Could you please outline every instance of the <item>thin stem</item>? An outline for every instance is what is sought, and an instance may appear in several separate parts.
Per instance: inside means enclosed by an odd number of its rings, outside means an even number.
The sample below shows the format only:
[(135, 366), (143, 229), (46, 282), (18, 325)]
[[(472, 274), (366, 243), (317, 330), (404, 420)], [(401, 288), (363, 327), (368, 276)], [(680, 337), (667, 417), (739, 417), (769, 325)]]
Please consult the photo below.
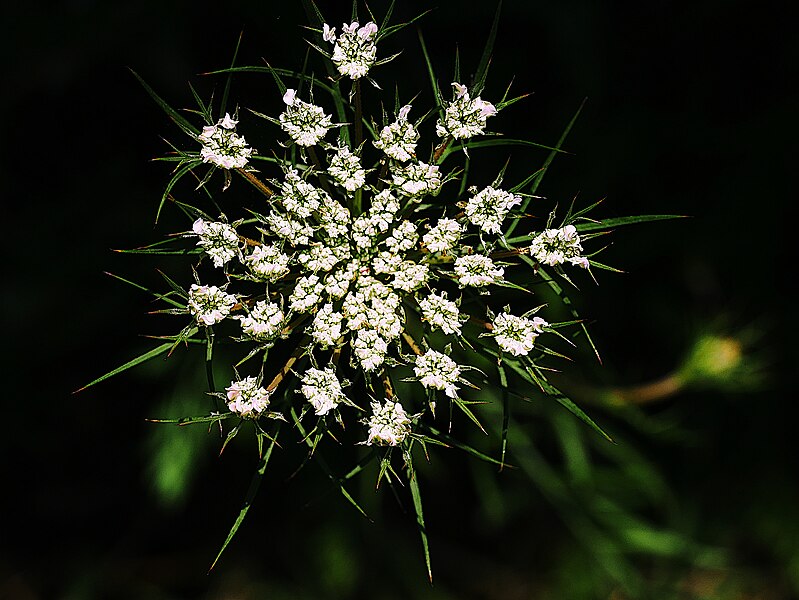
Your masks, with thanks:
[[(318, 170), (320, 174), (325, 171), (313, 145), (308, 148), (308, 153), (314, 165)], [(318, 179), (320, 184), (324, 191), (331, 195), (334, 195), (328, 183), (327, 179), (320, 176)]]
[(384, 385), (385, 395), (387, 399), (394, 399), (394, 393), (393, 388), (388, 372), (384, 369), (381, 376)]
[[(361, 80), (356, 80), (354, 84), (355, 86), (355, 149), (360, 148), (363, 142), (363, 125), (362, 96)], [(353, 213), (355, 217), (362, 213), (362, 201), (363, 191), (360, 187), (355, 193), (353, 203)]]
[(432, 160), (433, 165), (438, 163), (447, 148), (454, 139), (452, 136), (448, 136), (448, 137), (444, 139), (440, 145), (435, 149)]
[(271, 393), (276, 389), (290, 371), (295, 362), (304, 354), (303, 344), (300, 343), (284, 365), (266, 388), (267, 392)]
[(488, 331), (493, 331), (493, 324), (473, 316), (470, 316), (469, 321), (477, 324), (484, 328)]
[(519, 248), (511, 250), (494, 252), (488, 256), (492, 259), (507, 258), (518, 255), (522, 254), (526, 254), (530, 251), (528, 248)]
[(423, 354), (422, 350), (416, 342), (411, 335), (406, 332), (403, 332), (402, 335), (403, 338), (415, 354), (419, 356)]
[(363, 126), (362, 119), (363, 121), (362, 106), (362, 97), (361, 84), (360, 80), (356, 80), (355, 83), (355, 148), (360, 147), (363, 141)]
[(557, 373), (550, 373), (551, 380), (571, 398), (587, 403), (619, 406), (632, 405), (644, 405), (664, 400), (673, 396), (685, 389), (685, 380), (676, 372), (652, 381), (636, 385), (619, 387), (601, 387), (573, 381)]
[(216, 391), (213, 371), (213, 354), (214, 334), (210, 327), (206, 327), (206, 373), (209, 390), (212, 394)]
[(237, 168), (237, 172), (250, 182), (254, 187), (264, 194), (267, 198), (271, 198), (275, 193), (265, 184), (252, 173), (242, 168)]

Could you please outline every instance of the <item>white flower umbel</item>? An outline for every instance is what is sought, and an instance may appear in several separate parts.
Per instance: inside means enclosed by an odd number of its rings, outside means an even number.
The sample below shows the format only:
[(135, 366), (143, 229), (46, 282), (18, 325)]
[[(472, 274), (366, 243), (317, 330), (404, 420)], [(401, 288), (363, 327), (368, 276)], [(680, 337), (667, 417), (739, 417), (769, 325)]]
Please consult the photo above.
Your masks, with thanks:
[(215, 286), (193, 284), (189, 290), (188, 309), (191, 315), (202, 325), (209, 326), (218, 323), (227, 317), (237, 302), (236, 296), (227, 293)]
[(347, 191), (352, 192), (362, 187), (365, 183), (366, 171), (362, 168), (360, 158), (354, 154), (345, 146), (341, 146), (336, 147), (336, 151), (329, 160), (328, 172), (337, 184), (345, 188)]
[(509, 313), (501, 313), (494, 318), (492, 333), (499, 347), (504, 351), (516, 356), (527, 355), (533, 348), (536, 337), (543, 332), (543, 328), (550, 324), (540, 317), (529, 318), (515, 316)]
[(357, 217), (352, 224), (351, 238), (358, 251), (363, 252), (368, 252), (374, 247), (374, 240), (381, 232), (378, 221), (368, 214), (364, 214)]
[(372, 416), (364, 422), (368, 425), (369, 430), (366, 445), (396, 446), (402, 443), (411, 432), (411, 418), (405, 411), (400, 403), (391, 400), (387, 400), (382, 406), (379, 402), (371, 402)]
[(330, 201), (329, 196), (323, 191), (318, 189), (300, 177), (296, 169), (291, 168), (286, 170), (284, 180), (281, 186), (281, 191), (280, 198), (284, 206), (289, 213), (301, 218), (309, 218), (313, 212), (317, 210), (322, 203)]
[(351, 342), (354, 358), (365, 372), (373, 371), (383, 364), (388, 348), (386, 340), (381, 337), (375, 329), (358, 329), (355, 339)]
[(429, 267), (424, 264), (418, 264), (411, 261), (403, 261), (394, 274), (394, 278), (391, 284), (393, 288), (407, 292), (414, 291), (426, 283), (428, 276)]
[(422, 162), (410, 163), (404, 166), (397, 164), (392, 168), (392, 176), (393, 184), (398, 187), (401, 192), (408, 196), (415, 197), (425, 195), (431, 195), (435, 196), (441, 188), (442, 182), (438, 166), (429, 164)]
[(358, 22), (342, 25), (342, 32), (336, 39), (335, 30), (325, 23), (323, 27), (323, 39), (334, 44), (333, 52), (331, 58), (341, 75), (349, 77), (354, 80), (364, 77), (376, 60), (376, 36), (378, 29), (377, 25), (371, 21), (361, 28)]
[(552, 266), (566, 262), (587, 269), (590, 265), (586, 257), (581, 256), (582, 248), (576, 228), (572, 225), (568, 225), (560, 229), (548, 229), (540, 233), (533, 239), (529, 250), (531, 255), (541, 263)]
[(228, 403), (228, 409), (242, 417), (254, 419), (259, 417), (262, 412), (266, 409), (269, 403), (270, 392), (259, 386), (256, 377), (248, 377), (239, 381), (231, 382), (230, 386), (226, 388)]
[(323, 416), (347, 400), (342, 390), (342, 385), (335, 373), (335, 368), (327, 365), (324, 369), (310, 368), (304, 373), (301, 379), (302, 385), (300, 390), (303, 395), (313, 407), (316, 415)]
[(307, 245), (313, 235), (313, 228), (305, 222), (297, 219), (289, 215), (283, 215), (274, 210), (270, 214), (266, 216), (266, 223), (272, 232), (286, 241), (293, 245)]
[(460, 335), (462, 326), (460, 313), (457, 304), (447, 298), (446, 292), (437, 293), (433, 292), (418, 299), (418, 303), (422, 312), (422, 316), (430, 325), (432, 329), (440, 328), (445, 335)]
[(446, 253), (453, 249), (458, 242), (463, 231), (463, 228), (456, 220), (447, 218), (441, 218), (429, 232), (423, 236), (423, 243), (430, 252), (439, 252)]
[(278, 304), (260, 300), (254, 305), (246, 316), (242, 316), (234, 317), (240, 320), (242, 331), (246, 336), (258, 341), (267, 341), (276, 338), (281, 332), (283, 328), (285, 317), (283, 312)]
[(341, 299), (347, 292), (351, 283), (355, 278), (360, 265), (358, 261), (350, 261), (341, 268), (334, 270), (325, 280), (325, 291), (332, 299)]
[(289, 265), (290, 257), (282, 252), (277, 246), (271, 245), (261, 245), (255, 247), (250, 255), (245, 258), (245, 262), (253, 274), (259, 279), (274, 282), (278, 280), (289, 272)]
[(487, 118), (497, 114), (497, 110), (494, 105), (479, 98), (471, 99), (466, 87), (457, 82), (453, 82), (454, 94), (454, 99), (446, 104), (444, 118), (439, 120), (436, 125), (436, 132), (439, 137), (451, 136), (456, 139), (463, 139), (484, 133)]
[(477, 254), (472, 255), (468, 255), (457, 258), (454, 265), (454, 271), (461, 286), (485, 287), (502, 280), (504, 269), (500, 267), (496, 267), (490, 257)]
[(350, 211), (338, 202), (328, 197), (319, 207), (318, 217), (320, 224), (329, 238), (341, 238), (345, 236), (349, 233)]
[(195, 221), (192, 230), (199, 238), (198, 243), (212, 259), (215, 267), (223, 266), (238, 254), (239, 242), (239, 237), (234, 228), (226, 223), (205, 221), (200, 218)]
[(391, 190), (386, 189), (375, 196), (372, 200), (372, 204), (368, 212), (368, 217), (375, 230), (381, 233), (385, 233), (394, 221), (396, 213), (400, 210), (400, 202), (391, 192)]
[(321, 244), (317, 244), (300, 252), (297, 256), (298, 263), (308, 270), (315, 272), (323, 271), (328, 272), (332, 270), (337, 263), (350, 257), (348, 246), (342, 244), (333, 246)]
[(311, 335), (313, 339), (322, 349), (326, 349), (331, 346), (336, 345), (342, 334), (342, 322), (344, 318), (341, 313), (334, 311), (332, 304), (329, 303), (322, 306), (315, 316), (311, 330)]
[(369, 323), (384, 340), (393, 340), (399, 337), (403, 330), (403, 315), (401, 311), (401, 300), (399, 296), (393, 292), (389, 292), (389, 294), (383, 297), (371, 299), (371, 307), (367, 312), (369, 319)]
[(295, 90), (289, 88), (283, 97), (287, 109), (278, 118), (281, 127), (291, 138), (294, 142), (301, 146), (312, 146), (317, 144), (333, 126), (330, 116), (325, 114), (321, 107), (297, 99)]
[(289, 306), (292, 311), (301, 312), (308, 312), (322, 300), (321, 295), (324, 290), (324, 286), (319, 280), (317, 275), (314, 274), (298, 279), (294, 290), (289, 299)]
[(470, 198), (465, 208), (465, 213), (468, 220), (487, 234), (495, 234), (500, 233), (502, 223), (512, 207), (521, 204), (522, 198), (506, 191), (489, 186)]
[(444, 391), (447, 396), (451, 398), (457, 397), (457, 383), (460, 376), (460, 368), (453, 360), (443, 353), (430, 349), (425, 354), (416, 357), (414, 371), (420, 383), (425, 387)]
[(415, 225), (411, 221), (403, 220), (392, 232), (390, 236), (384, 240), (385, 245), (391, 252), (396, 253), (405, 252), (415, 247), (419, 237)]
[(253, 151), (246, 143), (244, 137), (237, 135), (234, 130), (238, 121), (231, 118), (227, 113), (224, 118), (219, 120), (216, 125), (204, 126), (201, 134), (196, 137), (202, 145), (200, 156), (204, 162), (208, 162), (225, 169), (243, 168), (247, 163)]
[(402, 256), (388, 251), (383, 251), (372, 258), (372, 268), (374, 273), (379, 274), (387, 274), (392, 275), (399, 269), (402, 263)]
[(399, 112), (396, 121), (385, 127), (381, 130), (378, 140), (374, 141), (374, 146), (383, 151), (386, 155), (395, 160), (402, 162), (410, 160), (415, 154), (415, 148), (419, 138), (419, 135), (415, 128), (407, 121), (407, 116), (411, 108), (411, 105), (406, 105)]

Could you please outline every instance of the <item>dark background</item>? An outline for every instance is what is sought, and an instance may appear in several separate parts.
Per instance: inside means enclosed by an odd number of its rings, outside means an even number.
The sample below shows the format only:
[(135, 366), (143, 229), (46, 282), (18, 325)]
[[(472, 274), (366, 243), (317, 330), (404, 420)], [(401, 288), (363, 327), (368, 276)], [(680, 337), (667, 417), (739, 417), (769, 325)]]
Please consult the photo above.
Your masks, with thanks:
[[(176, 430), (156, 434), (143, 419), (192, 407), (191, 382), (203, 380), (189, 361), (151, 364), (73, 396), (71, 391), (152, 346), (142, 335), (172, 332), (174, 321), (144, 314), (154, 307), (146, 296), (103, 275), (106, 270), (157, 287), (157, 267), (180, 272), (174, 264), (110, 252), (151, 242), (185, 226), (168, 214), (156, 229), (152, 222), (169, 167), (148, 161), (169, 149), (160, 137), (178, 141), (180, 134), (129, 73), (131, 67), (175, 107), (191, 105), (190, 80), (205, 98), (223, 82), (197, 74), (228, 65), (240, 31), (244, 31), (239, 63), (301, 67), (305, 18), (299, 3), (233, 2), (211, 5), (177, 2), (110, 3), (78, 0), (4, 8), (2, 113), (3, 291), (5, 426), (1, 444), (4, 486), (0, 532), (0, 598), (171, 598), (426, 597), (437, 598), (610, 597), (624, 587), (611, 577), (589, 579), (590, 567), (564, 558), (576, 542), (560, 513), (536, 491), (526, 496), (516, 474), (494, 477), (505, 504), (519, 504), (511, 519), (491, 521), (491, 500), (462, 457), (442, 457), (425, 482), (437, 582), (428, 587), (412, 519), (396, 509), (388, 491), (372, 504), (376, 524), (362, 524), (334, 493), (318, 498), (324, 482), (313, 467), (285, 484), (294, 467), (275, 464), (250, 519), (216, 571), (205, 573), (242, 500), (256, 459), (246, 443), (220, 460), (200, 433)], [(494, 99), (515, 76), (514, 90), (534, 95), (499, 115), (493, 128), (551, 145), (585, 96), (589, 100), (565, 147), (574, 154), (556, 159), (539, 192), (562, 204), (578, 194), (578, 205), (606, 198), (598, 217), (659, 213), (688, 215), (692, 218), (619, 229), (602, 260), (627, 272), (621, 275), (598, 272), (599, 286), (584, 283), (580, 302), (605, 359), (604, 369), (590, 368), (582, 376), (601, 385), (630, 385), (655, 379), (675, 368), (702, 330), (761, 333), (745, 345), (745, 360), (767, 365), (767, 376), (756, 385), (737, 384), (686, 392), (641, 410), (645, 418), (667, 419), (689, 442), (617, 427), (617, 442), (634, 444), (666, 484), (686, 536), (723, 551), (724, 558), (698, 573), (692, 560), (678, 555), (655, 567), (645, 552), (632, 557), (642, 576), (694, 597), (693, 580), (710, 580), (718, 597), (790, 598), (799, 591), (799, 566), (794, 392), (788, 384), (794, 316), (788, 294), (795, 271), (787, 210), (795, 201), (795, 161), (797, 53), (794, 27), (786, 15), (762, 2), (546, 3), (506, 1), (485, 98)], [(444, 0), (420, 22), (443, 84), (449, 82), (457, 43), (465, 72), (476, 66), (495, 6)], [(385, 44), (406, 50), (396, 63), (374, 71), (387, 88), (398, 78), (406, 94), (429, 90), (415, 33), (411, 27)], [(243, 75), (234, 81), (232, 101), (276, 115), (280, 99), (267, 75)], [(193, 475), (167, 495), (154, 484), (157, 464)], [(349, 8), (319, 3), (331, 23), (349, 20)], [(267, 148), (274, 129), (247, 138)], [(420, 11), (401, 3), (395, 23)], [(196, 441), (181, 454), (180, 435)], [(591, 581), (586, 592), (573, 582), (584, 576)], [(379, 18), (385, 3), (371, 5)]]

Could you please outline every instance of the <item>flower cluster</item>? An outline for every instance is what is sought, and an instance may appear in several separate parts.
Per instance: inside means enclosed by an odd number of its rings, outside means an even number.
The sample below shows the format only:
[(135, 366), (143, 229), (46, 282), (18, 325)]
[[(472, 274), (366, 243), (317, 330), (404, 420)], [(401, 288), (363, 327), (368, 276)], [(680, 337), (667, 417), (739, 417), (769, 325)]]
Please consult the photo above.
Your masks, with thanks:
[(434, 292), (418, 299), (423, 318), (428, 322), (433, 330), (440, 329), (445, 335), (460, 335), (463, 320), (468, 319), (468, 317), (460, 314), (457, 304), (447, 298), (447, 293), (443, 291), (439, 294)]
[(318, 416), (323, 416), (347, 401), (342, 389), (342, 384), (336, 376), (335, 370), (332, 366), (328, 366), (323, 369), (309, 368), (303, 375), (301, 379), (302, 383), (301, 392), (311, 405)]
[(540, 233), (532, 240), (529, 250), (530, 254), (541, 263), (552, 266), (567, 262), (571, 264), (585, 268), (590, 266), (588, 259), (581, 255), (583, 249), (580, 243), (580, 237), (574, 225), (568, 225), (559, 229), (548, 229)]
[(251, 308), (246, 316), (238, 316), (236, 317), (240, 322), (243, 334), (248, 337), (261, 342), (272, 340), (280, 334), (283, 328), (285, 321), (285, 316), (279, 305), (262, 300), (260, 300)]
[[(535, 394), (550, 395), (598, 432), (600, 428), (557, 390), (550, 375), (563, 355), (560, 345), (587, 331), (566, 295), (572, 267), (591, 268), (582, 244), (612, 225), (642, 220), (638, 217), (600, 222), (570, 208), (564, 221), (554, 226), (555, 210), (543, 224), (547, 200), (534, 194), (555, 153), (516, 160), (519, 152), (539, 153), (543, 145), (493, 134), (490, 140), (471, 140), (487, 133), (487, 120), (523, 98), (504, 95), (495, 104), (482, 98), (490, 61), (484, 59), (470, 76), (471, 88), (454, 80), (451, 99), (444, 99), (421, 36), (432, 97), (423, 81), (401, 81), (388, 99), (370, 72), (398, 55), (378, 60), (378, 43), (409, 25), (351, 21), (335, 32), (311, 1), (311, 45), (325, 63), (322, 70), (307, 55), (301, 72), (269, 67), (235, 67), (227, 71), (268, 71), (277, 88), (271, 101), (281, 110), (255, 112), (271, 130), (248, 139), (277, 139), (273, 147), (251, 148), (237, 131), (237, 112), (211, 117), (212, 103), (200, 99), (187, 118), (205, 117), (201, 133), (145, 86), (188, 137), (187, 148), (171, 143), (176, 168), (163, 198), (181, 195), (175, 204), (187, 217), (184, 232), (135, 251), (186, 260), (194, 281), (187, 290), (165, 274), (170, 291), (155, 295), (168, 306), (157, 312), (181, 315), (183, 328), (159, 346), (95, 382), (163, 353), (201, 346), (214, 409), (209, 413), (164, 422), (217, 424), (225, 445), (242, 431), (254, 432), (258, 444), (260, 477), (275, 447), (290, 454), (292, 435), (309, 449), (302, 464), (315, 457), (348, 502), (358, 505), (348, 490), (353, 478), (375, 460), (378, 480), (406, 477), (430, 566), (415, 460), (436, 446), (456, 447), (503, 466), (510, 427), (513, 400)], [(473, 448), (460, 430), (461, 424), (503, 433), (501, 452)], [(322, 456), (331, 440), (354, 455), (362, 444), (358, 466), (338, 474), (339, 460), (327, 462)], [(226, 366), (234, 373), (224, 391), (216, 391), (215, 376)], [(502, 391), (502, 407), (479, 406), (493, 400), (492, 388)], [(538, 314), (569, 314), (569, 321), (550, 323)], [(214, 182), (222, 175), (225, 198), (217, 197)], [(496, 22), (482, 56), (491, 56)], [(562, 305), (547, 309), (538, 294)], [(244, 509), (232, 528), (224, 546), (240, 525)], [(511, 164), (507, 148), (518, 145)], [(187, 198), (202, 189), (196, 204)], [(435, 412), (442, 400), (450, 410)], [(239, 202), (239, 183), (246, 193)], [(449, 426), (440, 422), (448, 412)]]
[(198, 243), (212, 259), (215, 267), (221, 267), (237, 256), (239, 247), (239, 238), (234, 228), (224, 222), (209, 222), (198, 218), (193, 225), (192, 230), (199, 238)]
[[(503, 360), (518, 360), (531, 370), (547, 350), (537, 339), (553, 330), (543, 318), (491, 312), (496, 287), (530, 289), (529, 282), (545, 266), (588, 266), (575, 225), (569, 224), (514, 238), (505, 234), (519, 224), (513, 211), (523, 212), (533, 197), (523, 192), (523, 185), (503, 187), (505, 170), (488, 185), (468, 185), (483, 178), (476, 159), (461, 169), (446, 162), (450, 143), (485, 133), (486, 120), (499, 109), (455, 81), (453, 100), (444, 103), (438, 123), (409, 122), (410, 106), (396, 98), (393, 122), (384, 113), (382, 128), (362, 113), (363, 89), (355, 84), (347, 101), (336, 83), (315, 88), (333, 96), (314, 103), (314, 84), (307, 91), (310, 102), (301, 101), (296, 90), (285, 86), (274, 71), (285, 109), (277, 118), (265, 117), (289, 136), (282, 153), (263, 150), (261, 170), (241, 169), (254, 152), (234, 130), (238, 122), (228, 114), (195, 138), (203, 162), (234, 169), (264, 194), (263, 202), (238, 211), (237, 220), (207, 218), (206, 207), (194, 207), (197, 217), (188, 233), (216, 269), (195, 265), (197, 283), (188, 290), (185, 310), (194, 320), (184, 335), (205, 335), (208, 343), (225, 335), (248, 350), (238, 366), (262, 354), (257, 380), (252, 375), (233, 382), (225, 391), (229, 414), (250, 419), (274, 418), (267, 408), (271, 398), (284, 414), (294, 414), (294, 385), (304, 399), (302, 416), (311, 410), (326, 429), (331, 412), (342, 425), (371, 408), (366, 431), (349, 429), (363, 444), (399, 446), (422, 435), (415, 427), (428, 412), (409, 415), (400, 401), (391, 381), (409, 382), (433, 405), (441, 394), (474, 418), (461, 394), (476, 386), (470, 379), (475, 369), (461, 358), (474, 351)], [(321, 37), (334, 46), (329, 58), (340, 74), (355, 80), (365, 77), (375, 63), (380, 30), (373, 22), (344, 24), (340, 34), (325, 23)], [(273, 354), (293, 345), (290, 358), (282, 367), (274, 365)], [(370, 406), (344, 395), (347, 380), (358, 390), (354, 398), (371, 398)], [(351, 107), (353, 121), (333, 124), (330, 112), (345, 116)], [(329, 130), (341, 127), (336, 141), (324, 141)], [(420, 403), (408, 398), (405, 406), (421, 409)], [(259, 383), (268, 376), (275, 377), (265, 389)], [(514, 246), (515, 241), (530, 239), (529, 246)], [(236, 211), (235, 203), (225, 202), (226, 211)], [(217, 285), (200, 284), (216, 276)], [(431, 143), (419, 144), (425, 134)], [(197, 152), (186, 152), (197, 162)]]
[(437, 122), (436, 132), (439, 137), (451, 136), (456, 139), (465, 139), (484, 133), (487, 118), (497, 114), (497, 108), (491, 103), (483, 100), (479, 97), (471, 99), (467, 87), (457, 82), (453, 82), (454, 94), (454, 99), (446, 104), (444, 117)]
[(288, 89), (283, 96), (283, 100), (286, 105), (285, 111), (280, 115), (278, 120), (281, 127), (298, 146), (313, 146), (319, 142), (333, 126), (331, 117), (319, 106), (299, 100), (294, 89)]
[(528, 355), (533, 349), (535, 340), (550, 324), (540, 317), (528, 318), (515, 316), (506, 312), (496, 316), (493, 322), (492, 333), (500, 349), (516, 356)]
[(243, 418), (256, 418), (264, 412), (269, 404), (270, 393), (265, 388), (260, 387), (255, 377), (247, 377), (242, 380), (233, 382), (226, 388), (229, 411), (237, 414)]
[(253, 151), (246, 143), (245, 138), (234, 133), (238, 121), (226, 114), (224, 118), (220, 119), (216, 125), (204, 126), (201, 134), (196, 137), (202, 145), (200, 156), (204, 162), (208, 162), (225, 169), (243, 168), (247, 163)]
[(482, 229), (485, 233), (494, 234), (500, 233), (502, 224), (511, 208), (522, 203), (522, 198), (506, 191), (489, 186), (479, 192), (473, 187), (471, 191), (476, 194), (468, 202), (465, 208), (465, 213), (469, 222)]
[(456, 384), (460, 376), (460, 368), (453, 360), (443, 353), (431, 349), (416, 358), (414, 370), (419, 382), (425, 387), (444, 391), (447, 396), (451, 398), (457, 397), (457, 388)]
[(342, 33), (336, 38), (335, 28), (331, 28), (327, 23), (323, 24), (323, 39), (334, 44), (331, 59), (341, 75), (349, 77), (354, 80), (364, 77), (376, 60), (376, 35), (379, 29), (375, 23), (370, 22), (361, 27), (358, 22), (342, 25)]
[(362, 168), (360, 159), (345, 146), (340, 146), (336, 149), (336, 153), (331, 157), (328, 172), (337, 184), (343, 187), (350, 192), (360, 188), (365, 184), (366, 171)]
[(376, 402), (371, 402), (372, 416), (364, 422), (368, 427), (368, 438), (365, 443), (369, 445), (396, 446), (401, 444), (411, 433), (411, 425), (413, 416), (409, 416), (399, 402), (388, 400), (383, 404)]
[(381, 131), (378, 139), (373, 142), (375, 147), (381, 150), (389, 157), (400, 162), (404, 162), (410, 160), (415, 154), (415, 150), (419, 135), (414, 126), (409, 123), (407, 118), (411, 108), (409, 104), (400, 109), (396, 121), (384, 127)]
[(193, 284), (189, 290), (187, 307), (190, 314), (195, 317), (198, 323), (205, 326), (211, 326), (225, 319), (237, 303), (236, 297), (223, 291), (216, 286), (212, 286)]

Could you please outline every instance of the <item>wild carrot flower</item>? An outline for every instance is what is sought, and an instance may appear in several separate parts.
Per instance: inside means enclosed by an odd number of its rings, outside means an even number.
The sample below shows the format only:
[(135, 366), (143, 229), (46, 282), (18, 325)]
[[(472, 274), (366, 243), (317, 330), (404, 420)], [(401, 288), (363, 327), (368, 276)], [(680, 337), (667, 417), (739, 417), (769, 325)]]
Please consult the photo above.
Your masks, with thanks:
[(244, 418), (256, 418), (266, 409), (269, 404), (270, 393), (265, 389), (259, 386), (255, 377), (245, 377), (243, 380), (232, 382), (230, 386), (226, 388), (229, 410)]
[(504, 351), (516, 356), (526, 355), (530, 353), (534, 346), (535, 339), (543, 332), (543, 328), (550, 325), (540, 317), (529, 318), (515, 316), (509, 313), (499, 313), (494, 320), (492, 333), (499, 347)]
[(325, 114), (322, 108), (313, 104), (307, 103), (296, 98), (296, 92), (292, 89), (288, 89), (283, 97), (286, 109), (279, 117), (279, 122), (283, 130), (287, 132), (294, 142), (300, 146), (315, 146), (333, 126), (330, 116)]
[(245, 139), (234, 132), (238, 121), (231, 118), (227, 113), (224, 118), (219, 120), (216, 125), (207, 126), (203, 127), (202, 132), (196, 139), (202, 144), (200, 155), (204, 162), (209, 162), (219, 167), (226, 169), (242, 168), (248, 163), (248, 159), (252, 156), (252, 149), (246, 143)]
[(196, 319), (198, 323), (208, 326), (216, 324), (226, 318), (237, 302), (236, 297), (223, 291), (216, 286), (199, 285), (193, 284), (189, 291), (188, 307), (189, 311)]
[(342, 25), (342, 33), (337, 37), (334, 29), (325, 23), (323, 27), (323, 39), (334, 44), (333, 51), (331, 58), (341, 75), (347, 76), (354, 80), (364, 77), (376, 60), (376, 36), (378, 29), (376, 23), (370, 22), (361, 27), (358, 22)]
[(584, 268), (589, 268), (588, 259), (581, 255), (582, 249), (579, 235), (574, 225), (568, 225), (559, 229), (548, 229), (540, 233), (532, 240), (529, 250), (530, 254), (541, 263), (552, 266), (566, 262)]
[(312, 367), (305, 371), (301, 378), (301, 393), (311, 404), (317, 416), (323, 416), (347, 401), (342, 389), (342, 384), (336, 375), (335, 370), (332, 366), (328, 365), (324, 369), (320, 369)]
[(371, 402), (372, 416), (364, 422), (368, 425), (368, 438), (365, 444), (370, 445), (397, 446), (403, 442), (411, 432), (411, 418), (406, 412), (400, 403), (388, 399), (383, 405), (378, 402)]
[(456, 139), (466, 139), (484, 133), (487, 118), (496, 115), (498, 111), (494, 105), (489, 102), (483, 100), (479, 97), (471, 99), (467, 87), (457, 82), (453, 82), (454, 94), (453, 100), (446, 104), (444, 117), (437, 122), (436, 132), (439, 137), (451, 136)]

